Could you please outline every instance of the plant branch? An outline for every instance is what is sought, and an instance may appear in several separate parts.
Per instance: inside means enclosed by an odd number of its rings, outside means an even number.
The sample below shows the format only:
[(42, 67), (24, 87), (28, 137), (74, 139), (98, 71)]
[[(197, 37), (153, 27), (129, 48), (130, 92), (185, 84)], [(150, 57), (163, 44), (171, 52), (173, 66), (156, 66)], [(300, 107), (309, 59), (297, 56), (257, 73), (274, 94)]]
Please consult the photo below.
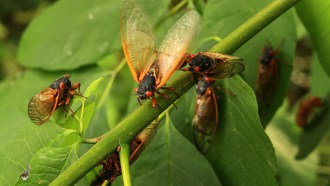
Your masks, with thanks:
[(256, 35), (264, 28), (271, 23), (277, 18), (283, 14), (301, 0), (275, 0), (271, 2), (271, 3), (256, 14), (231, 33), (220, 42), (210, 49), (210, 52), (217, 52), (221, 53), (230, 54), (239, 48), (245, 43)]
[(121, 168), (123, 177), (122, 176), (123, 180), (124, 186), (131, 186), (130, 173), (130, 144), (128, 143), (124, 143), (120, 144), (120, 149), (119, 153), (120, 159)]
[[(152, 107), (151, 101), (146, 102), (127, 117), (118, 125), (104, 135), (104, 137), (80, 158), (54, 180), (50, 185), (72, 185), (75, 183), (103, 160), (107, 156), (111, 154), (116, 149), (120, 143), (128, 143), (141, 131), (162, 113), (167, 108), (172, 104), (168, 100), (157, 97), (158, 103), (162, 109), (158, 108), (156, 109)], [(300, 0), (276, 0), (262, 10), (230, 34), (219, 43), (212, 48), (210, 51), (230, 54), (236, 50), (247, 41), (252, 38), (252, 37), (299, 1)], [(181, 96), (194, 85), (197, 81), (191, 81), (191, 73), (177, 72), (173, 75), (175, 75), (167, 85), (167, 86), (176, 88), (177, 93)], [(164, 92), (170, 97), (172, 101), (176, 101), (179, 98), (172, 92)]]

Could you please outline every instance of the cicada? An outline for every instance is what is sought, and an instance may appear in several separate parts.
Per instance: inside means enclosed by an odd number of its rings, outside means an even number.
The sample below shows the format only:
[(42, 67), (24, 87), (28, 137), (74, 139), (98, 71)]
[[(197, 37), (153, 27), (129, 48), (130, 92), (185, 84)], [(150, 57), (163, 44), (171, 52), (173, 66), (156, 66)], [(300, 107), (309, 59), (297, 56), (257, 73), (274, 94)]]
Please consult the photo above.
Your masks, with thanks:
[[(141, 132), (138, 134), (130, 144), (130, 164), (133, 164), (153, 138), (155, 135), (159, 124), (159, 120), (157, 119), (150, 124)], [(113, 182), (117, 176), (121, 175), (121, 169), (119, 156), (119, 152), (120, 148), (117, 148), (117, 151), (114, 152), (109, 156), (101, 163), (103, 167), (100, 173), (101, 178), (108, 181)]]
[(157, 103), (155, 97), (155, 93), (169, 99), (166, 95), (159, 92), (159, 89), (171, 89), (164, 86), (173, 73), (182, 66), (181, 60), (196, 32), (199, 19), (199, 14), (195, 11), (189, 11), (172, 26), (162, 41), (157, 51), (156, 46), (156, 42), (151, 28), (140, 10), (134, 5), (128, 1), (124, 1), (121, 13), (121, 24), (120, 29), (122, 45), (127, 62), (134, 79), (138, 83), (138, 87), (135, 91), (139, 102), (141, 105), (141, 100), (148, 99), (152, 99), (152, 106), (156, 107)]
[(278, 63), (277, 65), (278, 60), (276, 56), (278, 54), (278, 50), (274, 50), (271, 46), (267, 46), (262, 49), (262, 54), (260, 58), (259, 57), (258, 68), (257, 84), (256, 89), (257, 95), (259, 95), (266, 98), (271, 98), (276, 88), (276, 83), (279, 76), (278, 67)]
[(296, 115), (296, 122), (298, 125), (298, 126), (303, 128), (306, 127), (310, 118), (313, 113), (314, 109), (323, 107), (323, 102), (321, 99), (321, 98), (314, 96), (304, 99), (300, 104)]
[(217, 79), (221, 79), (233, 76), (243, 71), (244, 69), (244, 65), (241, 58), (233, 56), (218, 53), (206, 52), (200, 52), (196, 54), (192, 54), (186, 53), (182, 59), (182, 64), (187, 64), (191, 67), (186, 68), (182, 68), (181, 70), (186, 71), (191, 71), (200, 74), (201, 76), (205, 76), (209, 78)]
[[(38, 125), (42, 124), (48, 121), (48, 120), (57, 108), (61, 106), (66, 106), (73, 114), (73, 111), (68, 107), (71, 97), (76, 94), (82, 96), (80, 92), (80, 83), (71, 84), (70, 78), (70, 74), (66, 74), (66, 75), (62, 77), (55, 80), (50, 86), (34, 96), (30, 101), (28, 105), (28, 114), (32, 122)], [(78, 92), (75, 91), (78, 89)]]
[(196, 89), (196, 107), (194, 117), (192, 122), (193, 130), (193, 135), (195, 143), (200, 152), (204, 154), (208, 152), (214, 140), (216, 133), (218, 125), (218, 110), (217, 101), (215, 93), (213, 86), (216, 80), (207, 77), (203, 77), (198, 83)]

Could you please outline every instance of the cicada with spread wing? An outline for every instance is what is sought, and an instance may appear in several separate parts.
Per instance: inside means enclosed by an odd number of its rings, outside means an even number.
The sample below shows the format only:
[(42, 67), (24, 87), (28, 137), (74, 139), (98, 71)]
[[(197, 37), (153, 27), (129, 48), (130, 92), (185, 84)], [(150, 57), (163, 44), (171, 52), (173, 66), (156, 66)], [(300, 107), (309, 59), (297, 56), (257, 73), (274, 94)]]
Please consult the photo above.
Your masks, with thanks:
[(185, 53), (196, 32), (199, 19), (199, 14), (195, 11), (189, 11), (174, 24), (163, 39), (159, 48), (156, 50), (156, 44), (153, 32), (142, 12), (134, 5), (128, 1), (124, 1), (121, 13), (121, 24), (120, 29), (122, 45), (127, 62), (134, 79), (139, 84), (136, 90), (138, 102), (141, 104), (141, 100), (148, 99), (152, 99), (152, 104), (154, 108), (157, 105), (155, 93), (169, 99), (165, 94), (159, 92), (159, 89), (172, 89), (164, 87), (167, 81), (175, 71), (181, 67), (183, 62), (181, 59)]

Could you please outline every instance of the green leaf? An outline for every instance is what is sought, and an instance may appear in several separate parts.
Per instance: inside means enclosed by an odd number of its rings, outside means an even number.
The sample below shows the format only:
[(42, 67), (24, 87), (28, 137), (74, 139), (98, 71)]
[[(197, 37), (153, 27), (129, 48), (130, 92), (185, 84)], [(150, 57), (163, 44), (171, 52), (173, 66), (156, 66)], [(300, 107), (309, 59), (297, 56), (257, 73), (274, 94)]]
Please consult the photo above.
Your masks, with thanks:
[[(266, 104), (259, 103), (261, 111), (260, 117), (263, 125), (266, 126), (278, 108), (282, 103), (286, 94), (287, 86), (292, 68), (290, 65), (292, 63), (295, 51), (296, 34), (296, 30), (293, 12), (289, 11), (276, 20), (264, 29), (253, 38), (246, 43), (233, 54), (244, 59), (245, 70), (242, 74), (242, 76), (247, 83), (255, 90), (258, 71), (258, 61), (262, 53), (262, 48), (266, 46), (272, 46), (274, 50), (279, 50), (279, 54), (277, 56), (279, 69), (275, 92), (271, 98), (266, 100), (270, 102)], [(257, 13), (268, 4), (272, 2), (271, 0), (266, 1), (252, 0), (248, 4), (243, 0), (235, 1), (234, 7), (232, 1), (222, 0), (211, 0), (206, 3), (203, 15), (203, 20), (200, 33), (200, 40), (205, 42), (197, 50), (198, 52), (207, 50), (218, 41), (210, 40), (210, 37), (215, 37), (224, 38), (248, 19)]]
[[(207, 161), (190, 142), (185, 139), (175, 128), (168, 116), (165, 123), (161, 125), (154, 138), (149, 145), (137, 160), (131, 167), (132, 185), (221, 185), (211, 166)], [(115, 182), (118, 184), (122, 182), (118, 177)]]
[(329, 85), (330, 83), (330, 77), (325, 73), (325, 69), (323, 68), (322, 67), (319, 61), (315, 55), (314, 54), (311, 64), (311, 75), (310, 79), (311, 89), (311, 94), (316, 96), (325, 97), (326, 97), (328, 93), (330, 90), (330, 86), (323, 86), (325, 85)]
[(21, 64), (27, 67), (39, 68), (49, 70), (69, 70), (95, 63), (111, 51), (120, 49), (119, 36), (119, 19), (120, 1), (104, 1), (100, 0), (90, 1), (85, 1), (74, 0), (70, 1), (59, 1), (52, 6), (44, 10), (42, 14), (32, 21), (28, 28), (25, 32), (21, 40), (18, 51), (18, 58)]
[(74, 131), (65, 130), (57, 125), (53, 122), (48, 123), (43, 125), (37, 125), (29, 123), (30, 124), (20, 130), (20, 132), (17, 136), (16, 140), (12, 143), (2, 150), (2, 155), (0, 159), (1, 163), (0, 172), (0, 181), (1, 185), (5, 183), (12, 185), (19, 179), (19, 177), (30, 163), (30, 160), (41, 150), (48, 147), (58, 147), (62, 145), (64, 138)]
[(99, 84), (103, 79), (104, 78), (100, 78), (95, 80), (89, 85), (89, 86), (84, 93), (85, 98), (86, 97), (89, 97), (95, 94), (96, 90), (97, 89)]
[[(96, 103), (95, 102), (95, 97), (92, 96), (96, 96), (96, 91), (100, 82), (104, 79), (102, 78), (100, 78), (92, 82), (86, 90), (84, 94), (85, 97), (87, 97), (87, 101), (85, 103), (84, 107), (84, 111), (81, 110), (81, 108), (77, 114), (78, 117), (83, 116), (81, 119), (80, 117), (80, 119), (82, 123), (82, 134), (85, 134), (88, 127), (92, 118), (95, 108)], [(81, 112), (83, 112), (83, 115), (81, 115)]]
[[(30, 120), (28, 116), (27, 110), (27, 106), (29, 101), (33, 96), (49, 86), (54, 80), (62, 76), (68, 72), (57, 72), (51, 73), (43, 71), (27, 70), (22, 74), (18, 75), (15, 80), (8, 80), (0, 83), (0, 102), (3, 104), (0, 104), (0, 112), (5, 114), (1, 114), (0, 117), (1, 122), (5, 123), (4, 125), (0, 125), (0, 139), (3, 141), (0, 145), (0, 149), (10, 143), (14, 141), (20, 128), (24, 127), (26, 125), (34, 125)], [(100, 68), (91, 66), (86, 69), (79, 69), (79, 71), (75, 71), (71, 72), (71, 77), (70, 79), (72, 83), (80, 82), (82, 91), (83, 93), (87, 86), (94, 80), (104, 75)], [(64, 113), (62, 109), (58, 109), (55, 113), (56, 115), (58, 112), (62, 113), (62, 119), (69, 119), (64, 117)]]
[(330, 122), (330, 94), (329, 94), (324, 101), (323, 107), (322, 107), (320, 112), (316, 114), (314, 118), (308, 123), (308, 125), (302, 133), (300, 137), (299, 144), (299, 150), (296, 156), (297, 160), (305, 158), (318, 146), (321, 141), (327, 134), (330, 128), (329, 124)]
[(275, 148), (278, 160), (278, 164), (280, 173), (278, 178), (279, 182), (279, 185), (297, 185), (306, 186), (315, 185), (317, 178), (316, 174), (318, 167), (318, 153), (316, 152), (311, 153), (306, 159), (302, 160), (296, 160), (294, 157), (298, 149), (297, 145), (300, 132), (294, 121), (294, 117), (289, 115), (286, 111), (286, 106), (282, 106), (276, 114), (270, 125), (267, 128), (267, 133), (270, 137), (273, 144)]
[[(65, 148), (46, 147), (38, 151), (33, 157), (30, 163), (30, 174), (28, 179), (24, 181), (20, 179), (16, 184), (17, 185), (47, 185), (60, 174), (63, 170), (74, 162), (78, 158), (76, 152), (76, 148), (75, 150), (76, 144)], [(87, 183), (84, 179), (77, 183), (86, 185)]]
[(328, 51), (330, 46), (330, 39), (329, 35), (330, 31), (329, 21), (330, 17), (330, 13), (328, 9), (330, 5), (330, 1), (326, 0), (320, 0), (316, 1), (301, 1), (296, 7), (297, 12), (299, 16), (309, 33), (312, 40), (313, 45), (318, 55), (320, 61), (329, 78), (330, 74), (330, 55)]
[(256, 99), (252, 90), (240, 77), (236, 76), (235, 77), (226, 79), (220, 88), (222, 88), (233, 93), (235, 95), (229, 95), (219, 94), (220, 97), (218, 101), (219, 117), (219, 124), (217, 136), (213, 145), (206, 157), (210, 162), (218, 176), (221, 182), (225, 185), (277, 185), (276, 177), (278, 174), (276, 159), (274, 149), (259, 120), (258, 116)]

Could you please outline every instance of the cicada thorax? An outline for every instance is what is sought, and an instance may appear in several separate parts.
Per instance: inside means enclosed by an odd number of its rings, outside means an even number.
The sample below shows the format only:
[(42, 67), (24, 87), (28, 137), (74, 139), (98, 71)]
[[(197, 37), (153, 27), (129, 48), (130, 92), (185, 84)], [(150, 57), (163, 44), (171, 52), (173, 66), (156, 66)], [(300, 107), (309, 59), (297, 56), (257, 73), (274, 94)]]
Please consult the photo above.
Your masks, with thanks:
[[(207, 75), (209, 71), (211, 71), (214, 67), (216, 63), (216, 60), (220, 60), (221, 59), (213, 59), (206, 55), (204, 55), (201, 53), (196, 54), (198, 55), (194, 54), (190, 54), (187, 58), (186, 62), (188, 63), (190, 67), (188, 67), (189, 71), (200, 72), (205, 72), (205, 75)], [(221, 62), (223, 61), (219, 61)]]
[(309, 121), (310, 121), (312, 116), (314, 113), (315, 109), (323, 107), (324, 103), (321, 99), (321, 98), (314, 96), (310, 97), (309, 97), (301, 101), (300, 106), (299, 104), (298, 110), (296, 116), (296, 122), (298, 126), (303, 128), (307, 126)]
[[(75, 90), (78, 89), (77, 95), (82, 96), (80, 92), (80, 83), (75, 83), (77, 84), (72, 85), (69, 79), (71, 75), (67, 74), (62, 77), (55, 80), (50, 86), (39, 93), (33, 97), (30, 101), (28, 105), (28, 113), (31, 120), (36, 124), (42, 124), (46, 122), (51, 116), (58, 107), (63, 105), (68, 106), (71, 98), (75, 93)], [(68, 107), (72, 113), (73, 111)]]
[(245, 66), (241, 63), (242, 59), (238, 57), (222, 54), (218, 53), (206, 52), (200, 52), (196, 54), (185, 54), (181, 60), (183, 61), (182, 64), (187, 64), (190, 66), (187, 68), (181, 68), (181, 70), (186, 71), (190, 71), (209, 78), (217, 79), (221, 79), (233, 76), (243, 71)]
[(213, 86), (214, 86), (215, 80), (209, 78), (205, 78), (200, 79), (196, 88), (196, 105), (194, 117), (192, 122), (193, 130), (193, 135), (196, 147), (204, 154), (208, 152), (214, 140), (216, 134), (218, 123), (218, 110), (217, 101), (215, 93)]

